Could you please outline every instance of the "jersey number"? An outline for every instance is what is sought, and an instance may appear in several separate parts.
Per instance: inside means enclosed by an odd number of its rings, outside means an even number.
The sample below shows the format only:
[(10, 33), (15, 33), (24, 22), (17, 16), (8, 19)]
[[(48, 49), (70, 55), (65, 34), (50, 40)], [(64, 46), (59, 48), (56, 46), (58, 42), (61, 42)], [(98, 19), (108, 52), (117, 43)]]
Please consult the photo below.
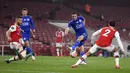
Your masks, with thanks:
[(108, 29), (106, 29), (104, 34), (103, 35), (103, 36), (108, 37), (108, 35), (111, 31)]

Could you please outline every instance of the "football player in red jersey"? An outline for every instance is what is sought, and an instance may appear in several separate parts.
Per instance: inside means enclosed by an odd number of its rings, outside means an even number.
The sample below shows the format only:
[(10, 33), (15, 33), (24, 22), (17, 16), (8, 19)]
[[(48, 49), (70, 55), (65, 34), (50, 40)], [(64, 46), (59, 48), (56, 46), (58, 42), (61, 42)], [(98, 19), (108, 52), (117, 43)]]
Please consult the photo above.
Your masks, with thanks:
[(21, 30), (19, 26), (21, 23), (22, 25), (22, 18), (21, 17), (17, 17), (15, 20), (15, 23), (12, 25), (11, 26), (7, 32), (6, 33), (7, 38), (10, 44), (10, 48), (13, 49), (15, 49), (16, 50), (18, 55), (15, 56), (9, 59), (6, 59), (5, 62), (9, 63), (13, 61), (19, 60), (23, 58), (25, 58), (26, 54), (26, 50), (23, 49), (22, 44), (24, 44), (23, 40), (20, 38), (22, 38), (21, 34)]
[(57, 54), (57, 56), (62, 56), (63, 55), (62, 52), (62, 47), (63, 43), (64, 33), (61, 29), (60, 27), (58, 31), (56, 31), (56, 46), (57, 50), (56, 48)]
[(93, 33), (91, 39), (91, 43), (94, 43), (94, 40), (97, 35), (99, 35), (99, 37), (96, 42), (95, 45), (92, 46), (87, 53), (82, 56), (82, 58), (81, 58), (77, 61), (78, 62), (73, 65), (72, 64), (72, 68), (76, 68), (82, 61), (82, 60), (86, 59), (89, 55), (95, 53), (98, 47), (99, 48), (104, 49), (110, 52), (114, 52), (115, 62), (116, 68), (119, 69), (120, 68), (119, 61), (119, 55), (118, 48), (113, 45), (112, 46), (112, 41), (114, 37), (115, 37), (121, 50), (122, 50), (122, 53), (124, 53), (124, 50), (123, 45), (120, 39), (119, 32), (114, 28), (115, 26), (115, 21), (110, 21), (107, 27), (105, 27)]

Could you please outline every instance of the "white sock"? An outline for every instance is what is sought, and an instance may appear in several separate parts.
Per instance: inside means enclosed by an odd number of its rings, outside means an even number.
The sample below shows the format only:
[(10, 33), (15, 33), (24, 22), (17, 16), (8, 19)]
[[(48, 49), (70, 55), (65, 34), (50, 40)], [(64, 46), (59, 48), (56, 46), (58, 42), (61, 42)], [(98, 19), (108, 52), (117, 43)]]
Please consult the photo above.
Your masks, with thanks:
[(59, 49), (57, 47), (57, 56), (59, 56)]
[(75, 65), (79, 65), (82, 61), (80, 58)]
[(117, 50), (115, 53), (114, 51), (115, 62), (116, 66), (119, 66), (119, 52)]
[(116, 66), (119, 66), (119, 58), (115, 58), (115, 62)]

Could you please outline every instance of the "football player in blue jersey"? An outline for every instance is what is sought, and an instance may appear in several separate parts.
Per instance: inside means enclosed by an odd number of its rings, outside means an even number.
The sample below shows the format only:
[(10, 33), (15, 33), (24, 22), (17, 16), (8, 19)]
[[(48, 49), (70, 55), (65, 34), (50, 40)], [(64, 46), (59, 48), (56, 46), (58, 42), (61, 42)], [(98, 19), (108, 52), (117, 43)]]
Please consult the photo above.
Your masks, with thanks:
[[(76, 12), (73, 12), (72, 15), (72, 19), (69, 23), (67, 28), (65, 30), (65, 34), (69, 34), (68, 33), (71, 27), (73, 28), (76, 34), (76, 41), (74, 45), (70, 48), (71, 52), (70, 56), (71, 54), (71, 57), (76, 57), (77, 55), (76, 49), (79, 48), (80, 50), (80, 55), (81, 57), (84, 53), (84, 41), (86, 41), (88, 37), (87, 31), (85, 27), (85, 20), (83, 16), (79, 16)], [(82, 64), (86, 64), (86, 61), (83, 61)]]
[[(26, 57), (25, 61), (27, 61), (27, 59), (31, 56), (32, 56), (32, 60), (35, 60), (35, 57), (33, 52), (30, 46), (30, 41), (29, 43), (31, 33), (31, 29), (33, 33), (35, 33), (35, 27), (32, 17), (28, 15), (28, 9), (24, 8), (22, 10), (22, 21), (23, 19), (22, 23), (20, 27), (24, 32), (22, 32), (22, 37), (25, 43), (26, 44), (22, 47), (26, 48), (26, 49), (28, 53), (27, 57)], [(33, 35), (31, 36), (35, 37), (35, 35)], [(33, 28), (31, 28), (31, 27), (32, 27)]]

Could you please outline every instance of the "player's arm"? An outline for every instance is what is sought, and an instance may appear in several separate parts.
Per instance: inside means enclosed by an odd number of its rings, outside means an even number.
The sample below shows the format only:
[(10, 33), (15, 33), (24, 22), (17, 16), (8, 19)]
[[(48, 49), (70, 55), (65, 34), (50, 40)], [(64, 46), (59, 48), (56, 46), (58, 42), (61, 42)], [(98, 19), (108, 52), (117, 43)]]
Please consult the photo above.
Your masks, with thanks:
[(84, 24), (84, 26), (86, 21), (85, 18), (83, 16), (80, 16), (80, 18)]
[(120, 38), (119, 32), (116, 32), (115, 35), (115, 37), (120, 48), (123, 53), (124, 53), (124, 50), (123, 45)]
[(31, 18), (30, 23), (31, 21), (32, 31), (35, 32), (35, 25), (33, 20), (31, 16), (30, 20)]
[(67, 35), (70, 29), (68, 26), (65, 30), (65, 35)]
[(32, 33), (33, 38), (35, 38), (35, 37), (34, 33), (32, 29), (30, 29), (31, 35)]
[(95, 40), (95, 37), (100, 34), (100, 32), (103, 30), (101, 29), (99, 30), (98, 30), (92, 34), (91, 39), (91, 44), (94, 44)]
[(20, 28), (20, 31), (23, 32), (25, 31)]
[(6, 31), (6, 36), (9, 42), (10, 41), (12, 40), (10, 36), (12, 34), (10, 33), (16, 31), (16, 27), (15, 26), (11, 26), (7, 32)]
[(71, 21), (70, 21), (67, 28), (65, 30), (65, 35), (67, 35), (70, 30), (71, 26)]
[(11, 31), (9, 29), (6, 33), (6, 36), (9, 42), (10, 41), (12, 40), (10, 36), (11, 35)]
[(83, 18), (82, 16), (83, 20), (84, 26), (86, 21), (85, 19), (84, 16)]

